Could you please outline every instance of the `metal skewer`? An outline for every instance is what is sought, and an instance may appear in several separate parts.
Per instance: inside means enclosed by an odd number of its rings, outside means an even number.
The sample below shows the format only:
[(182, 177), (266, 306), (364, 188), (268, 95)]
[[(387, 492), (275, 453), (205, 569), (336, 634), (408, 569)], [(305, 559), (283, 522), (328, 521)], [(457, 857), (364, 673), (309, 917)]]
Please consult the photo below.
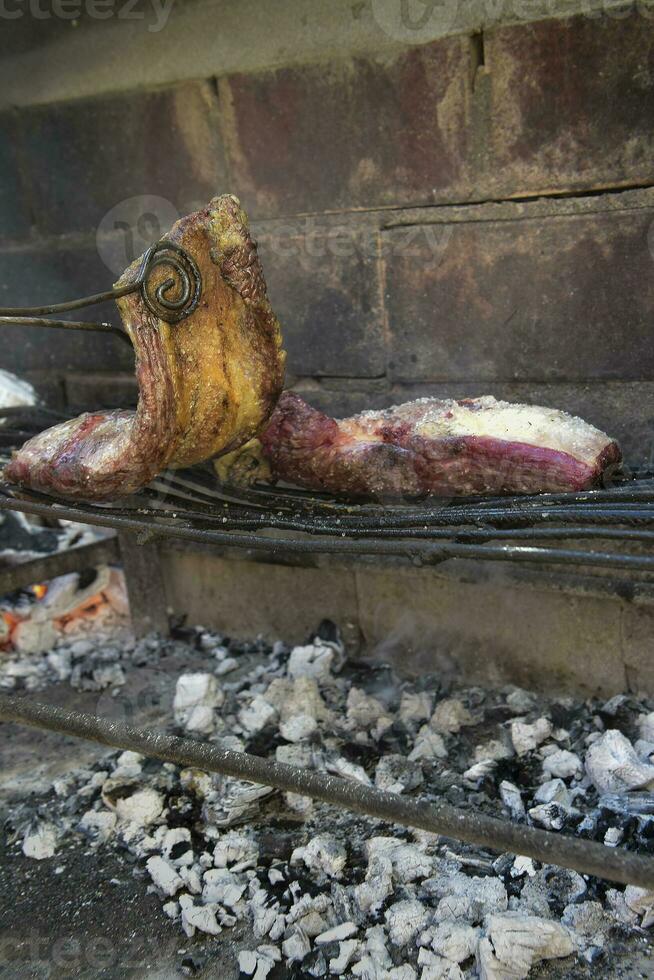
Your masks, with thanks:
[(141, 729), (88, 714), (34, 702), (30, 698), (1, 694), (0, 699), (0, 719), (91, 740), (115, 748), (128, 749), (182, 766), (199, 768), (310, 797), (373, 817), (451, 837), (470, 843), (534, 858), (542, 862), (555, 864), (616, 882), (654, 888), (654, 859), (648, 856), (510, 822), (472, 811), (464, 811), (445, 803), (409, 799), (353, 781), (276, 762), (249, 754), (218, 748), (215, 744), (167, 735), (161, 732)]
[[(196, 308), (201, 294), (202, 280), (196, 264), (189, 254), (179, 246), (166, 239), (154, 244), (145, 252), (135, 280), (129, 284), (96, 294), (70, 301), (33, 307), (0, 307), (0, 324), (8, 324), (106, 332), (115, 334), (130, 343), (130, 338), (123, 328), (104, 322), (75, 321), (50, 318), (50, 314), (68, 312), (119, 298), (140, 290), (147, 307), (159, 318), (170, 323), (175, 323), (187, 316)], [(151, 273), (160, 265), (171, 266), (176, 276), (170, 276), (154, 287), (150, 281)], [(178, 285), (179, 293), (174, 299), (166, 295)]]

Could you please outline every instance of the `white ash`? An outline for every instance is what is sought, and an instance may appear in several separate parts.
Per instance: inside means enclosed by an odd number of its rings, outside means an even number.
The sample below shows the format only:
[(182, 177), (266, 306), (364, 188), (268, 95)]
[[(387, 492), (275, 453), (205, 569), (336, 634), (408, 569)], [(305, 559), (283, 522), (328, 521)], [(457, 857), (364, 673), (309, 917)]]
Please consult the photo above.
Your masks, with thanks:
[(296, 679), (300, 677), (311, 677), (318, 681), (330, 679), (333, 666), (339, 663), (340, 658), (333, 647), (317, 642), (309, 646), (295, 647), (291, 652), (288, 663), (288, 670), (289, 676)]
[(291, 865), (301, 862), (311, 871), (315, 873), (321, 873), (331, 878), (337, 878), (342, 874), (347, 862), (347, 852), (344, 846), (331, 835), (327, 834), (315, 836), (306, 846), (297, 848), (293, 852), (290, 859)]
[(551, 735), (552, 731), (552, 725), (548, 718), (540, 717), (532, 723), (528, 723), (520, 719), (513, 721), (511, 725), (511, 737), (516, 753), (521, 756), (535, 749)]
[(415, 789), (423, 783), (423, 777), (422, 768), (416, 763), (398, 754), (389, 754), (382, 757), (375, 768), (375, 785), (380, 789), (393, 793), (404, 793)]
[(480, 934), (480, 929), (469, 925), (451, 920), (441, 922), (422, 933), (420, 937), (420, 945), (430, 946), (433, 951), (446, 960), (459, 964), (474, 955)]
[(469, 711), (460, 700), (449, 698), (438, 703), (430, 720), (430, 725), (432, 729), (440, 734), (458, 733), (464, 727), (472, 724), (473, 720)]
[(639, 716), (637, 722), (641, 738), (645, 742), (654, 743), (654, 711)]
[(583, 775), (583, 765), (579, 756), (575, 753), (563, 749), (559, 749), (546, 756), (543, 762), (543, 773), (553, 778), (557, 777), (562, 779), (579, 778)]
[(214, 709), (219, 708), (224, 701), (224, 693), (219, 687), (216, 677), (208, 673), (191, 673), (182, 675), (178, 678), (173, 705), (175, 721), (189, 732), (196, 732), (200, 734), (210, 734), (214, 729)]
[(425, 691), (417, 692), (405, 690), (402, 694), (398, 712), (399, 721), (408, 726), (418, 725), (429, 720), (433, 711), (433, 698), (431, 694)]
[(491, 916), (487, 923), (487, 936), (479, 941), (477, 963), (481, 980), (502, 980), (507, 977), (523, 978), (528, 976), (532, 965), (546, 959), (567, 957), (573, 952), (574, 947), (570, 933), (566, 927), (560, 924), (530, 916), (510, 912), (503, 915)]
[(502, 801), (509, 811), (513, 819), (518, 821), (524, 818), (526, 813), (524, 804), (519, 788), (507, 780), (504, 780), (500, 783), (499, 790)]
[(597, 789), (602, 792), (621, 792), (641, 788), (654, 789), (654, 766), (641, 763), (630, 741), (618, 730), (609, 730), (591, 745), (586, 756), (585, 764), (588, 775)]
[(296, 743), (306, 740), (318, 730), (318, 725), (315, 717), (305, 713), (300, 713), (293, 716), (286, 721), (281, 722), (279, 728), (280, 735), (289, 742)]
[[(115, 752), (90, 769), (59, 780), (46, 812), (36, 803), (14, 823), (17, 848), (39, 832), (51, 851), (47, 824), (53, 828), (54, 849), (76, 837), (91, 855), (98, 847), (128, 849), (148, 888), (158, 895), (165, 921), (195, 942), (223, 942), (239, 926), (247, 947), (233, 957), (245, 975), (344, 976), (400, 980), (437, 978), (522, 977), (549, 957), (609, 958), (615, 933), (648, 928), (654, 917), (654, 896), (640, 889), (600, 888), (594, 880), (517, 855), (491, 856), (482, 849), (358, 816), (302, 797), (237, 780), (146, 760), (136, 753)], [(554, 701), (522, 691), (441, 690), (437, 682), (423, 677), (414, 687), (383, 666), (348, 665), (336, 645), (318, 640), (296, 648), (237, 645), (199, 629), (187, 639), (204, 664), (180, 676), (174, 708), (171, 689), (169, 724), (187, 726), (197, 706), (210, 708), (211, 724), (189, 727), (196, 738), (425, 799), (444, 800), (463, 808), (628, 847), (649, 847), (654, 835), (654, 796), (641, 779), (650, 769), (631, 746), (635, 736), (648, 745), (651, 703), (630, 698), (610, 706), (625, 729), (617, 741), (628, 766), (616, 765), (616, 736), (603, 730), (604, 706), (592, 702)], [(64, 647), (72, 666), (119, 664), (128, 681), (139, 664), (158, 664), (161, 651), (185, 647), (185, 642), (150, 638), (99, 661), (95, 644)], [(219, 679), (219, 665), (235, 659), (241, 672)], [(65, 674), (67, 657), (50, 659)], [(55, 683), (55, 670), (48, 665), (47, 683)]]
[(59, 834), (57, 828), (52, 824), (44, 822), (26, 834), (23, 840), (22, 846), (22, 850), (25, 856), (38, 860), (42, 860), (51, 857), (55, 854), (57, 847)]
[(438, 733), (432, 730), (429, 726), (425, 725), (419, 731), (412, 749), (407, 758), (411, 761), (430, 760), (428, 759), (446, 758), (448, 753), (442, 736)]

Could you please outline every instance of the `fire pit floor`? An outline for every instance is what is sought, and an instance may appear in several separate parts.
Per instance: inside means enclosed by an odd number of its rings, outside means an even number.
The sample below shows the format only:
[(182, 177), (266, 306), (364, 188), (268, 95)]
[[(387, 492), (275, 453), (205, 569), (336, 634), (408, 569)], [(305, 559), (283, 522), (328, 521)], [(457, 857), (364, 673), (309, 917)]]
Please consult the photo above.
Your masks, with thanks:
[[(94, 746), (55, 734), (4, 725), (0, 727), (0, 763), (7, 778), (2, 806), (6, 842), (0, 857), (0, 918), (7, 977), (236, 976), (283, 978), (339, 975), (385, 980), (475, 977), (483, 964), (513, 953), (502, 942), (502, 928), (520, 929), (532, 968), (513, 977), (652, 977), (648, 898), (607, 882), (394, 826), (299, 798)], [(646, 785), (652, 778), (654, 704), (626, 696), (605, 703), (546, 698), (517, 689), (450, 688), (443, 677), (427, 676), (411, 685), (383, 665), (346, 661), (335, 629), (327, 622), (304, 648), (232, 641), (200, 629), (183, 630), (174, 638), (124, 642), (119, 660), (125, 683), (103, 686), (92, 670), (61, 680), (44, 670), (13, 681), (15, 691), (31, 676), (37, 699), (214, 741), (266, 756), (320, 768), (412, 796), (447, 799), (458, 806), (651, 852), (654, 800)], [(617, 778), (611, 753), (633, 754), (629, 786), (609, 791), (605, 781)]]

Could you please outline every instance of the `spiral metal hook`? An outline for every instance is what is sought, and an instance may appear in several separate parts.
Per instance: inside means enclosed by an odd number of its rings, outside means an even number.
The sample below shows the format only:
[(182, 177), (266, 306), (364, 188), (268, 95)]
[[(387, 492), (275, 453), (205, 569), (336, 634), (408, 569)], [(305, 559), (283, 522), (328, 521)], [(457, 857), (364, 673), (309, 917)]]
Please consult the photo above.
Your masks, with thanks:
[[(147, 307), (159, 318), (169, 323), (176, 323), (188, 316), (196, 309), (201, 295), (202, 280), (196, 263), (186, 251), (176, 244), (166, 240), (162, 240), (151, 247), (145, 255), (137, 281), (140, 285), (142, 297)], [(170, 267), (174, 273), (155, 287), (152, 280), (154, 270), (161, 266)]]
[[(36, 307), (0, 308), (0, 323), (57, 328), (111, 332), (130, 342), (125, 330), (105, 322), (99, 323), (50, 319), (49, 314), (66, 312), (115, 299), (140, 291), (145, 305), (158, 318), (172, 324), (177, 323), (192, 313), (198, 305), (202, 290), (201, 274), (193, 258), (180, 246), (165, 239), (152, 245), (145, 253), (135, 280), (127, 285), (94, 295), (67, 302)], [(172, 274), (156, 285), (153, 277), (154, 270), (162, 266), (169, 268)]]

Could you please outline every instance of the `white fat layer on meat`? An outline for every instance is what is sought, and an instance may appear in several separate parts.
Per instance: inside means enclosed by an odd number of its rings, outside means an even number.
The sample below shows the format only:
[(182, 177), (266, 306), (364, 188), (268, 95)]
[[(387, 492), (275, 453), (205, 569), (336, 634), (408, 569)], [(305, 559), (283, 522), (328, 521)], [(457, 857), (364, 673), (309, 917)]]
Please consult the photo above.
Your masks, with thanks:
[(597, 455), (611, 440), (606, 434), (579, 418), (557, 409), (498, 401), (492, 396), (485, 396), (465, 402), (426, 398), (420, 399), (382, 411), (370, 411), (340, 422), (340, 427), (352, 440), (365, 442), (375, 438), (378, 425), (405, 421), (411, 423), (417, 436), (432, 439), (469, 436), (495, 439), (532, 445), (571, 455), (589, 464), (594, 464)]

